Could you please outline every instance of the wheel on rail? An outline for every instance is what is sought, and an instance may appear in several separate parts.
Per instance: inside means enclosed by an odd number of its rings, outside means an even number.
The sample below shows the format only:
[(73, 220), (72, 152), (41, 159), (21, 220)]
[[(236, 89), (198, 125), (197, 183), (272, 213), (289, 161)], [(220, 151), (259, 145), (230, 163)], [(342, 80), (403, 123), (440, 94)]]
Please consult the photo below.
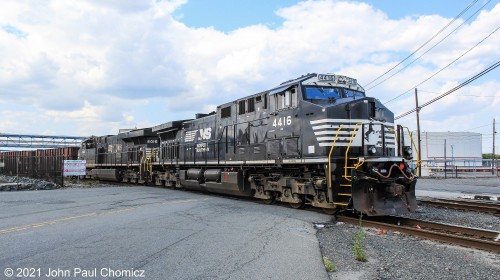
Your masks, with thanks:
[(339, 209), (333, 208), (322, 208), (322, 211), (326, 214), (331, 215), (335, 214), (338, 210)]
[(306, 200), (302, 199), (302, 202), (298, 203), (289, 203), (290, 206), (295, 209), (303, 209), (305, 206), (305, 201)]
[(275, 196), (273, 196), (269, 199), (264, 199), (260, 200), (263, 204), (270, 205), (275, 203), (276, 201), (276, 200)]

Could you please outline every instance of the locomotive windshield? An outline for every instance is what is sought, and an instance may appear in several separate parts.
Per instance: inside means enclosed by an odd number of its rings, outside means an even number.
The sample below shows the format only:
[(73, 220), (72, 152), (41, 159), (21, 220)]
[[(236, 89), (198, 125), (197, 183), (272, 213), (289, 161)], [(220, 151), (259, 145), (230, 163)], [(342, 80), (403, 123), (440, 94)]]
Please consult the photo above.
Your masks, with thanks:
[(364, 93), (354, 90), (337, 87), (310, 86), (305, 86), (305, 99), (322, 99), (324, 100), (346, 98), (360, 98), (365, 97)]
[(356, 99), (356, 98), (360, 98), (365, 97), (364, 93), (362, 93), (362, 92), (349, 89), (343, 89), (346, 98), (347, 97), (352, 97)]

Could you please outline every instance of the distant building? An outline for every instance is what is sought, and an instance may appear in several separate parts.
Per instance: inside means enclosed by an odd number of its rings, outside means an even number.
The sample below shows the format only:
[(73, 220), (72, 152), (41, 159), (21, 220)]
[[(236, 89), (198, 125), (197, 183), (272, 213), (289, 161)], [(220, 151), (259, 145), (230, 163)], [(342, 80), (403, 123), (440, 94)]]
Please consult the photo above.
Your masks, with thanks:
[[(421, 132), (421, 157), (422, 161), (428, 161), (430, 166), (443, 166), (445, 157), (448, 165), (455, 166), (482, 166), (482, 136), (480, 133), (466, 132)], [(417, 145), (417, 134), (415, 130), (413, 133), (413, 140)], [(414, 157), (416, 160), (416, 150), (414, 153)]]

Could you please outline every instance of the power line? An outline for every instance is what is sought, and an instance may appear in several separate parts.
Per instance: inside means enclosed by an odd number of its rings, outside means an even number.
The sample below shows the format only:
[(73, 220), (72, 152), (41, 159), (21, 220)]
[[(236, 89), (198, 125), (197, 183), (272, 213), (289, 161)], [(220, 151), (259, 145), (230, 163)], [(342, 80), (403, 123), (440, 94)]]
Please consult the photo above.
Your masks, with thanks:
[(465, 131), (474, 130), (475, 129), (484, 127), (488, 126), (492, 126), (491, 125), (490, 123), (476, 127), (463, 130)]
[(474, 16), (479, 12), (480, 12), (482, 8), (486, 6), (491, 0), (488, 0), (484, 5), (480, 7), (477, 11), (470, 16), (462, 23), (454, 29), (444, 37), (428, 49), (422, 54), (418, 57), (413, 60), (391, 75), (375, 85), (368, 88), (366, 89), (368, 90), (372, 89), (390, 79), (401, 72), (430, 51), (432, 50), (438, 45), (450, 36), (457, 30), (461, 27), (466, 23)]
[[(470, 78), (457, 86), (446, 92), (419, 106), (419, 110), (429, 105), (450, 94), (463, 87), (484, 75), (493, 70), (499, 66), (500, 66), (500, 60), (488, 67), (479, 73)], [(412, 113), (416, 111), (418, 109), (413, 109), (411, 110), (396, 117), (395, 116), (395, 120), (399, 119)]]
[[(500, 97), (500, 95), (462, 95), (460, 96), (464, 96), (481, 97)], [(430, 91), (423, 89), (419, 88), (418, 91), (419, 93), (423, 92), (425, 93), (440, 94), (439, 92), (431, 91)]]
[(388, 70), (384, 73), (368, 83), (362, 87), (366, 87), (368, 86), (388, 73), (404, 62), (408, 59), (425, 46), (437, 36), (453, 23), (459, 18), (477, 2), (479, 0), (473, 0), (469, 5), (444, 27), (436, 33), (429, 39), (423, 44), (409, 55), (397, 64)]
[(487, 97), (491, 98), (494, 97), (492, 98), (500, 97), (500, 96), (490, 96), (476, 95), (462, 95), (460, 96), (475, 97)]
[(412, 87), (412, 88), (397, 96), (384, 103), (385, 104), (389, 103), (397, 99), (411, 91), (413, 89), (421, 85), (434, 77), (438, 74), (443, 71), (457, 61), (467, 54), (479, 45), (500, 29), (500, 25), (492, 32), (477, 43), (472, 47), (455, 59), (447, 65), (424, 80), (418, 84)]

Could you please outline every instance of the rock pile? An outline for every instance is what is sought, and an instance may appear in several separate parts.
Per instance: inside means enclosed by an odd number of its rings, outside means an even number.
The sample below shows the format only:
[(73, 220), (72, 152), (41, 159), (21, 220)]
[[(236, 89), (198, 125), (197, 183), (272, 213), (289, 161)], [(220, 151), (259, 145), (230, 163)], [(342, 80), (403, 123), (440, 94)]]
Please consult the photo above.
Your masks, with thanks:
[(10, 191), (33, 190), (46, 190), (57, 189), (61, 187), (55, 183), (46, 181), (41, 179), (37, 179), (24, 177), (19, 177), (19, 179), (14, 176), (8, 176), (0, 175), (0, 180), (7, 183), (0, 183), (0, 191)]

